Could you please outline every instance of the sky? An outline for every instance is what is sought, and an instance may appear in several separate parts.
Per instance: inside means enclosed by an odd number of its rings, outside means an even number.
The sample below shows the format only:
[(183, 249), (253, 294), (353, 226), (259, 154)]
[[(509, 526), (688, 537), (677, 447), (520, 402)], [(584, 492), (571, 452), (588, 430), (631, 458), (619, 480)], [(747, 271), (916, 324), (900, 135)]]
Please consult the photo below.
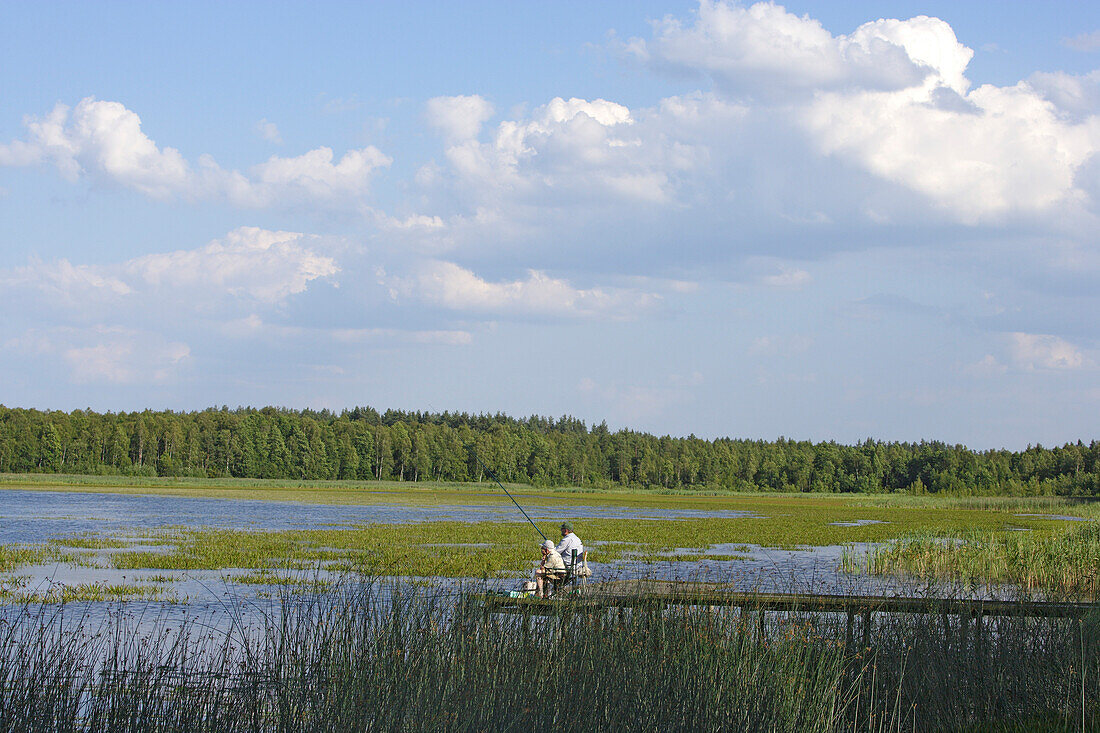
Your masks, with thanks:
[(1100, 5), (1075, 2), (704, 2), (34, 3), (0, 0), (0, 405), (45, 409), (190, 410), (223, 405), (393, 409), (562, 416), (658, 434), (820, 440), (940, 440), (986, 450), (1100, 438)]

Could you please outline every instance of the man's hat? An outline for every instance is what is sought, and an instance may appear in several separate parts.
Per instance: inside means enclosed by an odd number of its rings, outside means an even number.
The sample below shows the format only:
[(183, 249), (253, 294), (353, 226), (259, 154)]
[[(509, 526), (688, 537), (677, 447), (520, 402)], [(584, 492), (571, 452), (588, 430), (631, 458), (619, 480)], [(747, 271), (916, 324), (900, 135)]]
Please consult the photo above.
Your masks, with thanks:
[(561, 530), (564, 531), (573, 532), (573, 527), (570, 522), (563, 522), (561, 525)]

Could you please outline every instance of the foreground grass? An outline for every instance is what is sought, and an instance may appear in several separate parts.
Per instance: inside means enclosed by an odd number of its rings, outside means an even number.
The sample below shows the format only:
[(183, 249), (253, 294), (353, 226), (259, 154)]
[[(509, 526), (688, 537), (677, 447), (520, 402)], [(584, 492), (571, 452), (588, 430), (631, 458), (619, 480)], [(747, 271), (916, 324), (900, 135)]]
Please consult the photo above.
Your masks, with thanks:
[(864, 647), (847, 646), (843, 619), (798, 613), (768, 616), (764, 627), (732, 610), (638, 608), (625, 613), (575, 615), (567, 602), (557, 606), (557, 615), (524, 623), (517, 617), (485, 614), (462, 598), (383, 586), (343, 584), (306, 600), (288, 598), (271, 612), (241, 617), (216, 632), (205, 618), (176, 627), (137, 628), (125, 612), (100, 624), (66, 615), (70, 610), (29, 611), (0, 634), (0, 730), (97, 731), (565, 730), (838, 731), (1093, 729), (1100, 721), (1100, 640), (1096, 621), (988, 619), (963, 636), (933, 616), (912, 615), (875, 619)]

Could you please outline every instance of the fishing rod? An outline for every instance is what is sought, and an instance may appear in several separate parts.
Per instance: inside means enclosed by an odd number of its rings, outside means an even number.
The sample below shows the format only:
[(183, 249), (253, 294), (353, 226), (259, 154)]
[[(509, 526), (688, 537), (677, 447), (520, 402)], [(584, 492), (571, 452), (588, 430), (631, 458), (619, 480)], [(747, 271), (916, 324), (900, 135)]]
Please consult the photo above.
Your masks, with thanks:
[(480, 459), (475, 451), (474, 456), (478, 463), (513, 502), (529, 522), (543, 538), (544, 540), (549, 541), (546, 536), (533, 521), (522, 507), (503, 485), (497, 477), (494, 471), (486, 466)]

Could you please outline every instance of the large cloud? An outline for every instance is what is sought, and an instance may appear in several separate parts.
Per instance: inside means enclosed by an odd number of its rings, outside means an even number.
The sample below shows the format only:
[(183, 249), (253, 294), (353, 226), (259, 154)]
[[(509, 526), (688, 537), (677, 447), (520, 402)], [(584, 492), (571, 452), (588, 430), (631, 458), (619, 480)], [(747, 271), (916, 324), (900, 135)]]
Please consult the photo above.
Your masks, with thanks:
[(1026, 83), (1006, 88), (984, 85), (962, 97), (943, 87), (927, 86), (894, 92), (823, 93), (805, 112), (805, 122), (824, 153), (841, 156), (879, 176), (914, 189), (951, 213), (962, 223), (1001, 222), (1008, 218), (1085, 210), (1089, 202), (1086, 192), (1075, 184), (1078, 172), (1100, 147), (1100, 120), (1095, 115), (1078, 124), (1064, 120), (1057, 108)]
[(263, 302), (274, 302), (304, 291), (312, 280), (334, 276), (339, 270), (335, 260), (308, 247), (309, 237), (301, 233), (264, 230), (256, 227), (240, 227), (219, 240), (215, 240), (198, 249), (148, 255), (126, 262), (122, 268), (124, 272), (154, 287), (201, 288), (213, 287), (233, 295), (245, 295)]
[(72, 108), (60, 103), (46, 116), (25, 118), (26, 139), (0, 146), (0, 165), (21, 166), (50, 162), (70, 181), (89, 176), (131, 188), (156, 199), (228, 197), (235, 205), (260, 207), (282, 202), (305, 202), (326, 203), (365, 196), (373, 173), (393, 161), (373, 146), (348, 151), (335, 163), (333, 151), (325, 146), (291, 158), (274, 157), (244, 173), (222, 169), (208, 154), (200, 157), (197, 171), (172, 147), (161, 148), (143, 132), (140, 117), (120, 103), (87, 97)]
[[(832, 35), (817, 20), (795, 16), (774, 3), (738, 4), (703, 1), (692, 21), (666, 19), (656, 24), (652, 40), (632, 40), (627, 46), (654, 67), (695, 72), (713, 81), (714, 90), (683, 93), (634, 110), (610, 100), (556, 99), (483, 131), (492, 109), (480, 96), (435, 98), (428, 103), (427, 117), (444, 135), (443, 161), (423, 166), (416, 180), (423, 192), (414, 217), (379, 218), (396, 239), (433, 254), (464, 252), (467, 261), (487, 262), (490, 253), (509, 258), (519, 245), (532, 260), (510, 259), (508, 264), (565, 269), (583, 253), (592, 268), (630, 267), (636, 274), (672, 264), (694, 278), (701, 264), (713, 275), (737, 278), (738, 261), (757, 255), (808, 257), (873, 246), (884, 227), (936, 228), (936, 242), (957, 243), (966, 238), (965, 227), (999, 228), (1020, 223), (1074, 237), (1094, 225), (1096, 196), (1100, 195), (1100, 126), (1091, 76), (1039, 75), (1011, 87), (973, 86), (965, 74), (972, 54), (944, 20), (922, 16), (905, 20), (881, 19), (866, 23), (846, 35)], [(397, 226), (398, 222), (431, 222), (431, 226)]]
[(1041, 74), (1011, 87), (984, 85), (972, 90), (965, 71), (974, 52), (962, 45), (946, 21), (922, 16), (906, 20), (882, 19), (864, 24), (848, 35), (833, 36), (812, 18), (795, 16), (773, 2), (747, 6), (703, 0), (692, 25), (670, 18), (658, 24), (652, 41), (633, 40), (628, 47), (654, 65), (707, 74), (721, 93), (740, 99), (754, 99), (753, 112), (796, 122), (820, 154), (833, 156), (918, 193), (961, 224), (1000, 223), (1019, 217), (1052, 219), (1092, 210), (1093, 201), (1077, 178), (1100, 147), (1100, 123), (1094, 77)]

